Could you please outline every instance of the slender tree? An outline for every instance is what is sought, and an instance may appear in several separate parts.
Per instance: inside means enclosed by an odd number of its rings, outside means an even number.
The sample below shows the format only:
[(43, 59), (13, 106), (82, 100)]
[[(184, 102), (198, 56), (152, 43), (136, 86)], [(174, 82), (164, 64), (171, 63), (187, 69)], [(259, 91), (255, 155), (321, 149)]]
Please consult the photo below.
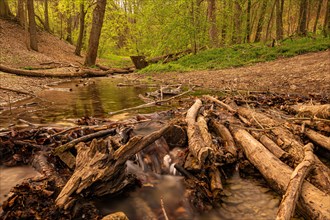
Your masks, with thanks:
[(24, 27), (26, 23), (25, 8), (24, 0), (18, 0), (17, 3), (17, 11), (16, 18), (19, 23), (22, 27)]
[(81, 55), (82, 45), (83, 47), (83, 41), (85, 29), (85, 17), (86, 13), (84, 7), (84, 2), (81, 2), (80, 5), (79, 26), (79, 34), (75, 51), (75, 54), (79, 56)]
[(92, 26), (90, 34), (89, 43), (84, 65), (89, 66), (95, 65), (96, 62), (97, 54), (101, 32), (102, 27), (103, 23), (105, 10), (106, 6), (106, 0), (97, 0), (96, 5), (93, 12), (93, 17)]
[(326, 7), (326, 12), (323, 25), (323, 35), (326, 37), (328, 37), (330, 33), (330, 1), (328, 0), (327, 0)]
[(210, 24), (209, 29), (209, 35), (211, 42), (211, 46), (213, 47), (217, 47), (218, 45), (218, 33), (216, 21), (216, 1), (214, 0), (208, 0), (208, 19)]
[(297, 34), (301, 36), (306, 36), (307, 34), (307, 14), (308, 0), (300, 0), (299, 18), (298, 25)]
[(283, 39), (283, 14), (284, 0), (276, 0), (276, 39), (279, 40)]
[(45, 0), (44, 3), (44, 20), (45, 18), (44, 23), (44, 27), (46, 31), (50, 32), (49, 17), (48, 2), (48, 0)]
[(67, 34), (66, 41), (70, 43), (71, 44), (73, 44), (72, 39), (72, 15), (70, 14), (66, 21), (67, 24), (66, 27)]
[(249, 43), (250, 43), (250, 39), (251, 25), (250, 21), (251, 13), (251, 0), (248, 0), (247, 3), (247, 8), (246, 23), (246, 42)]
[(263, 0), (262, 3), (259, 19), (257, 25), (256, 35), (254, 43), (255, 42), (260, 42), (261, 38), (261, 35), (264, 23), (266, 11), (267, 5), (267, 0)]
[(323, 1), (324, 0), (319, 0), (317, 1), (318, 5), (317, 8), (317, 12), (313, 28), (313, 32), (314, 34), (316, 33), (318, 21), (320, 16), (321, 8)]
[(5, 0), (0, 0), (0, 17), (5, 18), (7, 19), (12, 17), (13, 16), (8, 5), (8, 2)]
[(29, 22), (29, 32), (30, 44), (30, 48), (33, 50), (38, 51), (37, 38), (37, 31), (35, 19), (34, 4), (33, 0), (27, 0), (27, 6)]
[(241, 19), (242, 9), (240, 0), (235, 0), (234, 5), (234, 28), (233, 32), (232, 41), (234, 43), (241, 43), (242, 40), (241, 35)]

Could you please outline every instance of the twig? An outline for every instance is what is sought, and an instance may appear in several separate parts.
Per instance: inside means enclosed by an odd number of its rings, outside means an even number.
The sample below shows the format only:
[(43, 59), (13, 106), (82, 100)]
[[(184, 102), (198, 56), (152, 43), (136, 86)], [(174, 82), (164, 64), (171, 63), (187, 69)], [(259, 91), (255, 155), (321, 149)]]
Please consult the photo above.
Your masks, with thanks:
[(169, 219), (166, 212), (164, 205), (163, 199), (161, 196), (160, 202), (163, 213), (165, 220), (169, 220)]

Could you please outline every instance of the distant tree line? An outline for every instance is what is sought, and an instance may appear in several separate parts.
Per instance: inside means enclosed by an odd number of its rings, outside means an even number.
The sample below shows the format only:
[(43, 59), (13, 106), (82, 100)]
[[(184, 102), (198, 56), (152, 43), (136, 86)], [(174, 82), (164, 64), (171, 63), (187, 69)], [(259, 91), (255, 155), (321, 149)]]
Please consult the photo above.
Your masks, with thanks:
[(94, 65), (97, 55), (111, 54), (126, 55), (136, 54), (141, 55), (153, 56), (191, 49), (196, 52), (201, 48), (215, 48), (235, 44), (257, 42), (278, 41), (290, 37), (323, 35), (329, 38), (330, 30), (330, 5), (329, 0), (70, 0), (0, 0), (0, 17), (7, 19), (14, 19), (29, 31), (30, 41), (29, 47), (34, 50), (38, 50), (37, 38), (37, 30), (42, 29), (57, 35), (61, 38), (76, 46), (75, 54), (80, 56), (82, 50), (86, 51), (85, 65)]

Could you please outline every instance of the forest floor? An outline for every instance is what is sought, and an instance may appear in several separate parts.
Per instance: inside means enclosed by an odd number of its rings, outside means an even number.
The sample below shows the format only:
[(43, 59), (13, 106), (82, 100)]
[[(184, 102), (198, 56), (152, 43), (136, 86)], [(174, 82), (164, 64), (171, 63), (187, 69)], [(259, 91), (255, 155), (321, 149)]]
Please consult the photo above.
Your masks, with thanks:
[[(211, 70), (187, 72), (180, 72), (145, 74), (136, 73), (127, 75), (124, 77), (143, 79), (153, 79), (161, 82), (165, 84), (175, 84), (180, 83), (200, 86), (206, 89), (219, 90), (229, 89), (234, 90), (242, 89), (243, 90), (254, 91), (258, 90), (285, 93), (298, 93), (308, 95), (318, 94), (320, 95), (329, 96), (330, 92), (330, 50), (321, 52), (305, 54), (290, 58), (285, 58), (269, 62), (242, 67), (219, 70)], [(39, 52), (32, 51), (27, 49), (25, 37), (26, 33), (18, 24), (0, 19), (0, 63), (12, 67), (19, 68), (40, 67), (42, 63), (53, 62), (58, 63), (61, 65), (74, 65), (81, 66), (84, 58), (74, 55), (74, 46), (48, 33), (42, 32), (38, 33)], [(42, 78), (18, 76), (0, 72), (0, 87), (4, 88), (8, 88), (33, 94), (43, 89), (49, 84), (63, 80), (52, 78)], [(24, 98), (26, 94), (12, 92), (2, 89), (0, 89), (0, 103), (7, 103), (10, 96), (11, 102)]]

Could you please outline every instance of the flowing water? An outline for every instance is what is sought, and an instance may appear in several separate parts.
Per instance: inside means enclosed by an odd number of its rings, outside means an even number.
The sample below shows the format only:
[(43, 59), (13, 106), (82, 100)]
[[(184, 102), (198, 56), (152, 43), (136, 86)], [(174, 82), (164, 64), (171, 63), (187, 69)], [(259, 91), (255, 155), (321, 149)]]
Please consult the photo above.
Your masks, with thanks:
[[(118, 198), (109, 200), (105, 199), (97, 202), (99, 207), (104, 214), (111, 213), (117, 211), (123, 211), (132, 219), (143, 219), (151, 213), (144, 211), (145, 207), (149, 207), (153, 211), (158, 210), (155, 214), (157, 218), (164, 219), (163, 216), (160, 201), (163, 201), (165, 210), (170, 217), (177, 219), (274, 219), (280, 199), (277, 195), (266, 187), (253, 180), (240, 178), (237, 171), (233, 176), (229, 178), (224, 186), (224, 194), (223, 201), (218, 208), (209, 213), (201, 215), (194, 213), (185, 198), (185, 190), (182, 183), (182, 177), (178, 176), (162, 176), (151, 173), (144, 173), (137, 165), (128, 164), (128, 168), (134, 173), (139, 173), (139, 177), (143, 177), (144, 181), (143, 187), (132, 194)], [(138, 95), (150, 91), (150, 88), (132, 87), (118, 87), (119, 80), (111, 78), (95, 78), (95, 79), (84, 81), (73, 81), (65, 83), (55, 87), (51, 87), (47, 90), (36, 95), (40, 98), (30, 99), (17, 103), (2, 111), (0, 115), (1, 127), (6, 127), (13, 123), (17, 123), (18, 119), (22, 119), (32, 123), (49, 124), (68, 123), (71, 119), (85, 116), (102, 117), (109, 117), (108, 112), (114, 111), (143, 104)], [(18, 167), (10, 168), (0, 167), (0, 203), (2, 203), (11, 188), (22, 181), (23, 179), (35, 176), (39, 174), (30, 167)], [(138, 111), (143, 113), (156, 111), (154, 109), (149, 109)], [(127, 113), (119, 115), (122, 117), (128, 117)]]

